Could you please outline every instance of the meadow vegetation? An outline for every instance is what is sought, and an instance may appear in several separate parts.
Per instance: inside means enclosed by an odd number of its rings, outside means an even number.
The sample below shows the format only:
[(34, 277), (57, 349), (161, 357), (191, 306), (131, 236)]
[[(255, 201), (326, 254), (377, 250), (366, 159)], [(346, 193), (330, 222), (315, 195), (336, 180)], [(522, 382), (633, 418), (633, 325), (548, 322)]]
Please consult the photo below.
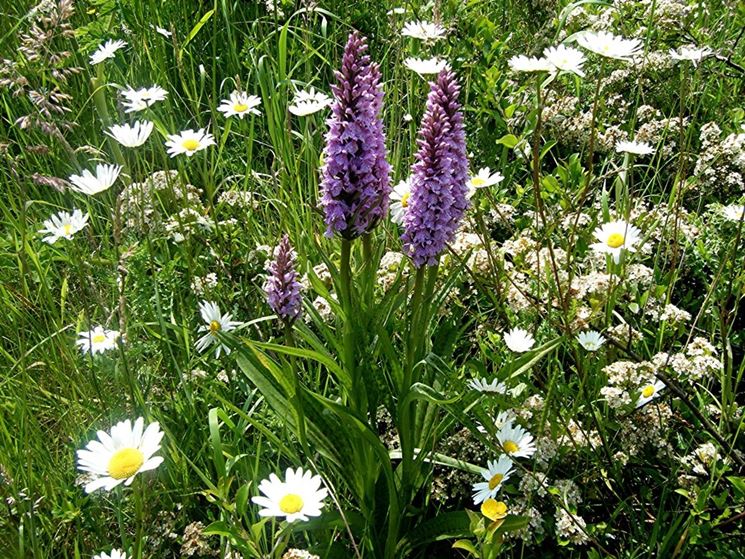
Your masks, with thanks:
[(745, 238), (745, 7), (735, 0), (427, 0), (364, 2), (344, 0), (21, 0), (0, 5), (0, 315), (0, 557), (130, 559), (193, 557), (290, 559), (436, 557), (743, 558), (745, 506)]

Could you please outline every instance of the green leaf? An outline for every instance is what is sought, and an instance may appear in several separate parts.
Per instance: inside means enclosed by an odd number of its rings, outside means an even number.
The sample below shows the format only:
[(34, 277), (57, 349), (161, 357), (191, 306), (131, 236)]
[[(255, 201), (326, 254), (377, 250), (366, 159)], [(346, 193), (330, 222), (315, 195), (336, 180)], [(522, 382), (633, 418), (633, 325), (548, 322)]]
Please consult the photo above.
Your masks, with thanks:
[(435, 541), (440, 541), (453, 538), (462, 538), (470, 535), (470, 520), (468, 514), (464, 511), (453, 511), (443, 513), (436, 516), (421, 523), (413, 533), (403, 540), (399, 547), (406, 546), (410, 549), (413, 549)]
[(745, 496), (745, 478), (741, 477), (731, 476), (727, 476), (726, 480), (727, 479), (733, 486), (738, 495), (739, 499)]
[(197, 34), (201, 29), (210, 19), (214, 13), (214, 8), (203, 15), (202, 17), (192, 29), (185, 40), (181, 47), (181, 51), (183, 51), (189, 43)]
[(495, 143), (500, 144), (512, 149), (519, 143), (519, 139), (515, 135), (511, 134), (507, 134), (497, 140)]
[(479, 557), (479, 553), (477, 549), (473, 543), (469, 540), (461, 539), (463, 540), (457, 540), (452, 546), (453, 549), (458, 549), (467, 551), (475, 557)]

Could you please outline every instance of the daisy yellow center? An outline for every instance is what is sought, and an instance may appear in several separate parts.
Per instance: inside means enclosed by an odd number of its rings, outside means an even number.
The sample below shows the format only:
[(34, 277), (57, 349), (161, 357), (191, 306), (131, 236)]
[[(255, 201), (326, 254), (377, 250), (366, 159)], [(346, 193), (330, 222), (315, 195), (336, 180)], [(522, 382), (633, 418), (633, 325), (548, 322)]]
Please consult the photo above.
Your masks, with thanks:
[(187, 139), (182, 142), (182, 147), (187, 150), (189, 151), (193, 151), (197, 149), (200, 145), (198, 140), (191, 138)]
[(401, 206), (404, 208), (408, 207), (408, 201), (410, 197), (410, 192), (407, 192), (401, 196)]
[(486, 181), (484, 178), (480, 177), (473, 177), (471, 180), (471, 184), (475, 187), (480, 187), (485, 185)]
[(215, 334), (219, 331), (220, 331), (222, 327), (219, 321), (215, 320), (212, 320), (209, 325), (209, 329), (210, 333), (214, 335)]
[(642, 391), (642, 395), (644, 398), (648, 398), (654, 395), (655, 391), (655, 389), (653, 385), (647, 385)]
[(286, 495), (280, 500), (279, 505), (280, 510), (284, 513), (289, 514), (293, 514), (297, 513), (303, 509), (304, 504), (303, 500), (299, 495), (290, 493)]
[(493, 475), (489, 481), (488, 486), (490, 490), (494, 490), (502, 481), (504, 479), (504, 475), (500, 473), (496, 473), (498, 474)]
[(613, 233), (608, 236), (607, 245), (612, 248), (616, 248), (621, 247), (624, 243), (625, 239), (623, 234), (619, 233)]
[(492, 499), (486, 499), (481, 506), (481, 511), (483, 515), (491, 520), (497, 520), (506, 516), (507, 512), (507, 505), (503, 502)]
[(70, 224), (64, 224), (62, 227), (63, 231), (65, 235), (70, 235), (72, 232), (72, 225)]
[(504, 451), (510, 454), (517, 452), (519, 449), (519, 447), (517, 443), (511, 440), (506, 440), (502, 445)]
[(233, 105), (233, 110), (240, 113), (244, 112), (248, 109), (248, 105), (243, 103), (237, 103)]
[(109, 461), (107, 469), (110, 477), (118, 480), (129, 478), (136, 474), (144, 462), (144, 454), (138, 449), (129, 447), (117, 450), (112, 456)]
[(92, 342), (96, 344), (98, 344), (103, 343), (106, 339), (106, 338), (105, 334), (99, 333), (92, 335)]

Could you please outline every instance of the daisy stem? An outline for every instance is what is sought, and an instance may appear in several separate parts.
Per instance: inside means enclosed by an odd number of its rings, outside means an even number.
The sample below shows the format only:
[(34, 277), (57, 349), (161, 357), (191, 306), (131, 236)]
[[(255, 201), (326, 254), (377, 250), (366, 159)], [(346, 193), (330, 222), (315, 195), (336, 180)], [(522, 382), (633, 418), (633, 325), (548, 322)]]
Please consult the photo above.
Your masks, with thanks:
[(133, 549), (133, 559), (142, 559), (142, 547), (143, 527), (144, 523), (143, 518), (143, 488), (142, 486), (144, 482), (140, 479), (136, 479), (136, 488), (134, 496), (136, 519), (136, 534)]
[[(92, 79), (94, 105), (99, 116), (105, 128), (108, 128), (112, 121), (108, 111), (105, 95), (106, 80), (102, 63), (97, 66), (97, 72), (96, 77)], [(125, 175), (131, 176), (125, 159), (116, 140), (112, 137), (108, 137), (108, 141), (110, 148), (117, 163), (122, 166)]]

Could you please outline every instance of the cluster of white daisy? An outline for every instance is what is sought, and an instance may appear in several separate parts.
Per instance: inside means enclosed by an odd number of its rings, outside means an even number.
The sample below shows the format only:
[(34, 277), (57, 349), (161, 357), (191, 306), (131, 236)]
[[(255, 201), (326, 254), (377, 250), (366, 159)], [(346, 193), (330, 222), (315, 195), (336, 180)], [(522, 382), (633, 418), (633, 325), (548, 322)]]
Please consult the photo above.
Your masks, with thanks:
[[(426, 45), (431, 45), (445, 38), (447, 33), (446, 29), (438, 23), (421, 20), (406, 22), (401, 32), (402, 36), (407, 37), (421, 41)], [(448, 62), (444, 59), (437, 56), (432, 56), (428, 58), (423, 58), (411, 56), (404, 59), (404, 66), (410, 70), (424, 77), (438, 74), (443, 70), (449, 67)], [(392, 11), (391, 14), (406, 13)]]
[[(473, 483), (473, 501), (475, 505), (480, 505), (482, 514), (493, 521), (504, 518), (508, 514), (509, 506), (503, 501), (497, 500), (498, 493), (513, 472), (513, 460), (520, 458), (529, 458), (536, 453), (536, 444), (531, 434), (515, 422), (515, 415), (510, 411), (503, 411), (498, 414), (494, 423), (495, 435), (500, 453), (499, 458), (487, 462), (487, 466), (480, 471), (484, 481)], [(484, 379), (477, 380), (470, 383), (475, 389), (483, 391), (484, 386), (491, 392), (504, 392), (498, 383), (487, 384)], [(489, 432), (485, 427), (480, 426), (479, 431), (488, 436)]]

